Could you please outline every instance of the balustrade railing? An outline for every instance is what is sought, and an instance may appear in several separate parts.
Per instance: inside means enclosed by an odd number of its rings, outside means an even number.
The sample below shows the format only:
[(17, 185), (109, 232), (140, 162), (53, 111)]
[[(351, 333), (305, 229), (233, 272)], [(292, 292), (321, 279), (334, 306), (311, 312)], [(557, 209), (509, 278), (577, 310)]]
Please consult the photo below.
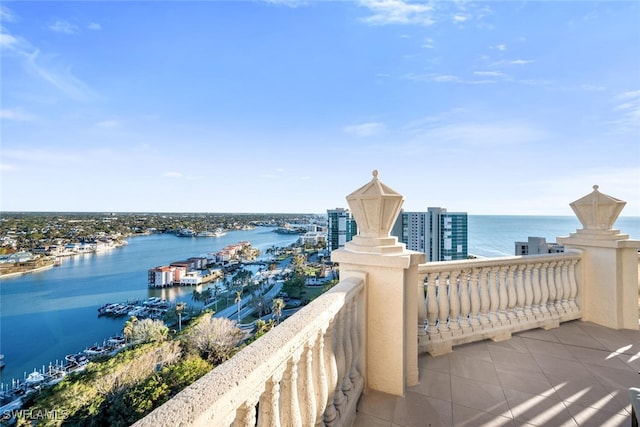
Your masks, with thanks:
[(540, 327), (548, 329), (559, 326), (560, 322), (582, 318), (582, 312), (579, 302), (580, 265), (581, 253), (561, 253), (557, 254), (428, 263), (418, 266), (418, 277), (419, 295), (425, 298), (419, 302), (419, 345), (421, 351), (437, 355), (452, 351), (452, 346), (489, 338), (497, 341), (510, 338), (512, 333)]
[(364, 387), (363, 304), (363, 280), (349, 277), (322, 295), (281, 324), (181, 392), (134, 425), (143, 426), (350, 426), (355, 419), (357, 401)]

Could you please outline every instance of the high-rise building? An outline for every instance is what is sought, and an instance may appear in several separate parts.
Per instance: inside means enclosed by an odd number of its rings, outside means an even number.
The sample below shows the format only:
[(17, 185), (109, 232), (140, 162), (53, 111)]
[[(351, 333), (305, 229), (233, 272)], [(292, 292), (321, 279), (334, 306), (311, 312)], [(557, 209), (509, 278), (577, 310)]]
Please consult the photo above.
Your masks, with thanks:
[(440, 261), (468, 259), (467, 231), (467, 213), (459, 212), (447, 212), (445, 208), (430, 207), (427, 212), (401, 212), (391, 232), (395, 236), (409, 249), (425, 253), (428, 261)]
[(340, 208), (327, 210), (328, 223), (327, 230), (327, 249), (329, 253), (334, 250), (344, 246), (346, 242), (351, 241), (353, 237), (357, 234), (357, 227), (355, 219), (348, 209)]

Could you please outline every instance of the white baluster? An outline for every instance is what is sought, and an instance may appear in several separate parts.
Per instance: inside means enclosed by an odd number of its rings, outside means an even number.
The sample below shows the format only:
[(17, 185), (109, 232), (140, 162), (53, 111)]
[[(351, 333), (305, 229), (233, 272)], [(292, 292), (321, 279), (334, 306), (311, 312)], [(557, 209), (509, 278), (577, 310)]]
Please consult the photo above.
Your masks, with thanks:
[(472, 331), (470, 321), (470, 302), (469, 279), (469, 275), (468, 271), (461, 271), (459, 277), (460, 310), (460, 321), (463, 334), (464, 333), (468, 333)]
[(298, 390), (297, 382), (298, 378), (298, 356), (292, 357), (287, 361), (287, 366), (284, 372), (281, 384), (281, 392), (279, 405), (280, 407), (280, 419), (282, 423), (287, 426), (296, 427), (302, 426), (302, 420), (297, 390)]
[(517, 319), (516, 307), (517, 301), (517, 294), (514, 275), (516, 270), (517, 270), (517, 266), (512, 265), (512, 266), (507, 267), (506, 280), (507, 289), (508, 297), (508, 306), (507, 315), (511, 324), (515, 323)]
[(427, 319), (427, 303), (426, 284), (424, 280), (425, 279), (418, 275), (417, 286), (417, 292), (418, 314), (418, 336), (426, 335)]
[(531, 281), (531, 271), (532, 265), (527, 263), (524, 267), (524, 283), (525, 297), (524, 310), (525, 316), (529, 319), (535, 319), (532, 311), (533, 291)]
[(236, 411), (236, 417), (233, 424), (233, 427), (246, 427), (250, 426), (252, 427), (256, 425), (256, 407), (255, 403), (251, 404), (252, 403), (244, 402)]
[(518, 265), (515, 271), (515, 275), (516, 299), (516, 312), (519, 323), (527, 319), (524, 310), (525, 302), (525, 292), (523, 279), (524, 269), (525, 267), (522, 265)]
[(547, 270), (549, 263), (544, 261), (541, 266), (539, 274), (540, 278), (541, 300), (540, 305), (540, 309), (542, 314), (544, 318), (550, 318), (551, 314), (548, 309), (549, 295), (549, 290), (547, 280)]
[(314, 376), (316, 384), (314, 388), (315, 390), (316, 405), (317, 409), (316, 419), (314, 424), (317, 426), (324, 426), (323, 415), (327, 407), (327, 402), (329, 393), (328, 386), (329, 379), (326, 370), (325, 343), (325, 335), (326, 331), (321, 330), (318, 334), (314, 348)]
[(447, 281), (448, 273), (440, 273), (439, 277), (437, 281), (438, 309), (439, 314), (438, 321), (438, 326), (441, 337), (446, 338), (451, 336), (451, 331), (448, 322), (449, 312), (450, 314), (449, 305), (449, 299)]
[(280, 389), (279, 380), (272, 378), (266, 383), (266, 388), (260, 398), (259, 405), (258, 427), (280, 427), (281, 425), (279, 416), (280, 412), (279, 407), (279, 403)]
[(562, 305), (565, 312), (571, 314), (572, 308), (569, 302), (570, 295), (571, 291), (571, 287), (569, 279), (568, 268), (570, 264), (570, 260), (565, 260), (562, 262), (561, 275), (562, 275), (563, 291)]
[(473, 268), (470, 274), (469, 283), (470, 291), (469, 289), (471, 306), (469, 320), (471, 327), (475, 330), (481, 329), (480, 324), (479, 318), (480, 306), (480, 296), (478, 286), (478, 268)]
[(438, 309), (437, 295), (436, 278), (435, 280), (436, 274), (434, 273), (428, 273), (427, 292), (427, 334), (431, 336), (439, 335), (437, 320), (439, 316)]
[(508, 315), (507, 313), (509, 300), (508, 296), (506, 278), (506, 274), (508, 267), (503, 266), (498, 268), (497, 281), (499, 298), (498, 317), (501, 324), (505, 325), (510, 323), (508, 319)]
[(342, 390), (347, 400), (349, 400), (349, 396), (353, 386), (351, 379), (351, 372), (350, 372), (353, 362), (353, 352), (351, 340), (351, 313), (350, 313), (353, 302), (345, 302), (346, 306), (342, 310), (344, 313), (342, 317), (343, 329), (344, 355), (345, 363), (344, 361), (345, 369), (342, 385)]
[(532, 312), (535, 318), (538, 319), (542, 318), (541, 307), (540, 309), (541, 299), (540, 271), (541, 263), (535, 263), (532, 267), (531, 281), (533, 290)]
[(298, 386), (298, 397), (300, 404), (302, 426), (311, 426), (315, 424), (316, 420), (316, 395), (314, 387), (313, 368), (313, 352), (314, 342), (306, 343), (299, 363), (300, 369), (300, 380)]
[(576, 301), (577, 291), (577, 285), (575, 272), (576, 266), (579, 261), (580, 260), (574, 259), (571, 262), (569, 269), (569, 277), (570, 289), (569, 300), (572, 312), (580, 311)]
[(554, 272), (556, 264), (556, 261), (551, 261), (547, 270), (547, 279), (549, 290), (549, 297), (548, 308), (553, 318), (557, 317), (559, 313), (558, 312), (555, 304), (557, 291), (556, 292), (555, 276)]
[(350, 331), (352, 346), (352, 352), (353, 354), (350, 371), (350, 379), (356, 390), (362, 390), (361, 386), (363, 382), (360, 370), (360, 357), (362, 353), (362, 348), (360, 340), (359, 326), (359, 320), (358, 316), (359, 310), (359, 304), (360, 299), (359, 297), (355, 297), (350, 305), (350, 310), (351, 324)]
[(496, 282), (496, 269), (491, 267), (487, 269), (488, 275), (487, 279), (487, 283), (489, 291), (490, 304), (489, 311), (489, 320), (493, 326), (500, 326), (501, 324), (498, 315), (500, 304), (500, 299), (499, 295), (498, 286)]
[(479, 318), (481, 325), (485, 328), (490, 325), (490, 321), (488, 313), (490, 308), (490, 296), (488, 286), (488, 268), (481, 268), (479, 275), (479, 283), (478, 283), (480, 298), (480, 309)]
[(335, 340), (334, 343), (334, 349), (336, 358), (337, 374), (338, 373), (334, 398), (334, 403), (336, 408), (342, 417), (347, 401), (342, 389), (342, 383), (344, 379), (346, 368), (344, 346), (344, 310), (340, 310), (336, 317), (336, 323), (335, 327), (336, 335), (334, 335)]
[(332, 319), (325, 335), (325, 363), (327, 378), (328, 395), (326, 408), (323, 417), (324, 423), (328, 426), (333, 426), (339, 416), (334, 404), (334, 397), (336, 392), (338, 377), (338, 371), (334, 347), (334, 342), (336, 339), (336, 318)]
[(556, 287), (556, 292), (555, 305), (556, 309), (560, 315), (564, 314), (564, 309), (562, 303), (564, 291), (562, 280), (562, 266), (561, 262), (557, 262), (554, 271), (554, 279)]
[(458, 288), (458, 279), (459, 271), (452, 271), (449, 275), (449, 299), (450, 303), (449, 318), (449, 323), (452, 335), (460, 335), (462, 332), (459, 319), (460, 311), (460, 300)]

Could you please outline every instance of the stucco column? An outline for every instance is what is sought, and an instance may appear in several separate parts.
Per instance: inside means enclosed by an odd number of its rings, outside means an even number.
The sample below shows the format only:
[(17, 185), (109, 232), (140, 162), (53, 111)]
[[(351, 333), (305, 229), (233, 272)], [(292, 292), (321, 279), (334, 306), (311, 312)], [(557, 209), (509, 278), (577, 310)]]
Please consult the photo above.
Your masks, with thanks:
[(341, 279), (353, 276), (366, 276), (364, 321), (365, 319), (365, 347), (364, 364), (366, 384), (368, 388), (400, 396), (404, 395), (405, 386), (418, 384), (418, 333), (417, 329), (418, 309), (416, 295), (417, 265), (425, 261), (424, 253), (406, 250), (405, 244), (398, 243), (397, 238), (390, 235), (390, 231), (401, 209), (403, 197), (379, 181), (376, 170), (371, 182), (346, 197), (357, 224), (359, 234), (343, 248), (333, 251), (331, 255), (332, 261), (339, 263)]
[(584, 227), (567, 237), (561, 237), (556, 240), (565, 246), (565, 250), (578, 250), (582, 252), (581, 296), (583, 312), (583, 319), (614, 329), (639, 329), (638, 290), (638, 248), (640, 248), (640, 241), (629, 239), (629, 235), (623, 234), (618, 230), (611, 229), (613, 225), (626, 203), (598, 191), (597, 184), (593, 192), (570, 204)]

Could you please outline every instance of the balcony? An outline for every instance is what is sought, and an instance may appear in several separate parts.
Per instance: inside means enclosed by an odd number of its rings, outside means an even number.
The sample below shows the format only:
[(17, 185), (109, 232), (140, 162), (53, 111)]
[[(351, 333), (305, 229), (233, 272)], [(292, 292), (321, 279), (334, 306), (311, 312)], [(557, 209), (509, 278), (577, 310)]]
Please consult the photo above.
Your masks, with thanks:
[(402, 206), (402, 196), (379, 181), (375, 172), (372, 180), (346, 198), (359, 226), (359, 235), (331, 255), (340, 265), (341, 283), (138, 422), (137, 426), (300, 426), (551, 425), (628, 425), (632, 414), (628, 388), (640, 385), (640, 356), (638, 256), (639, 243), (611, 228), (625, 203), (595, 191), (571, 205), (585, 228), (561, 240), (568, 252), (559, 254), (424, 264), (424, 254), (408, 251), (388, 233)]

